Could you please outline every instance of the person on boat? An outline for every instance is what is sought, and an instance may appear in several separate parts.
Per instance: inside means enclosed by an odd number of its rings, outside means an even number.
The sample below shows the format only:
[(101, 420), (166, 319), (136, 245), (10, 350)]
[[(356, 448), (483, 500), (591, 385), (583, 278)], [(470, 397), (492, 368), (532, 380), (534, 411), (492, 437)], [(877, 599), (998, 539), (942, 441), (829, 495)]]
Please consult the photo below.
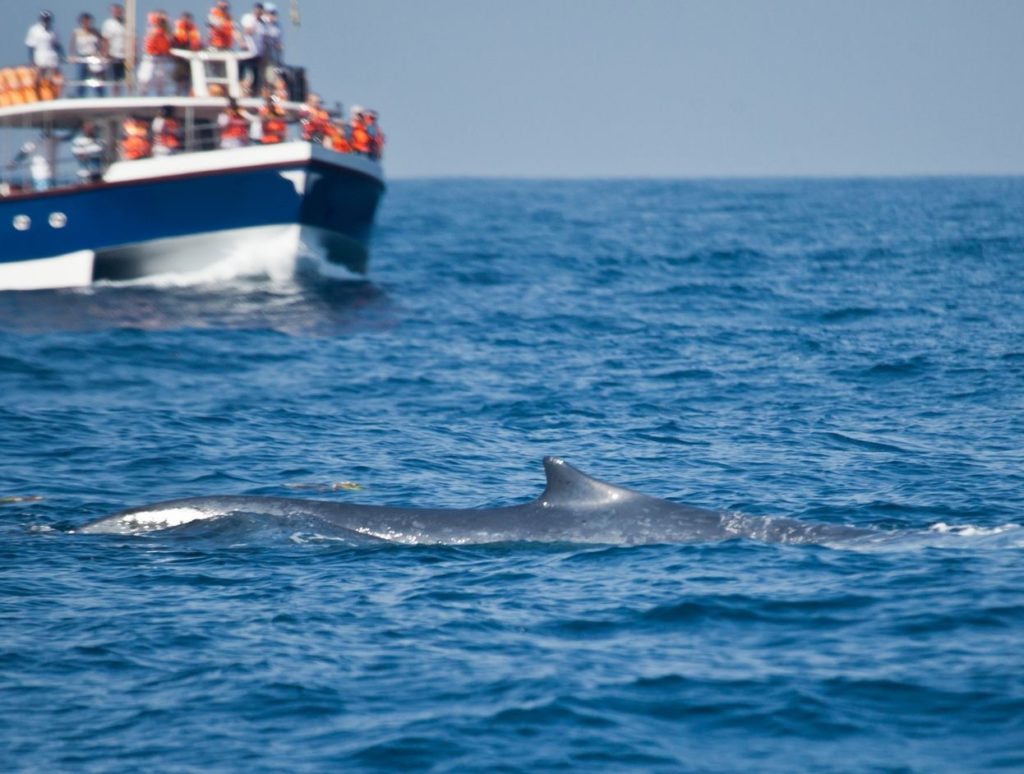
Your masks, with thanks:
[(28, 141), (23, 144), (16, 155), (7, 166), (8, 170), (13, 170), (26, 159), (29, 159), (29, 171), (34, 191), (46, 191), (54, 187), (54, 171), (59, 143), (67, 139), (67, 136), (60, 136), (48, 128), (42, 130), (37, 139)]
[(95, 123), (87, 120), (83, 122), (80, 131), (73, 139), (71, 145), (71, 150), (78, 162), (78, 179), (80, 184), (85, 184), (101, 182), (102, 178), (106, 145), (100, 137)]
[(282, 67), (277, 67), (271, 75), (271, 84), (274, 95), (281, 102), (289, 101), (290, 97), (290, 92), (289, 83), (286, 71)]
[(235, 32), (227, 0), (219, 0), (211, 10), (208, 17), (209, 39), (209, 47), (218, 50), (231, 50), (234, 44)]
[(277, 144), (285, 141), (287, 133), (287, 113), (280, 105), (276, 98), (267, 89), (264, 96), (264, 101), (258, 112), (261, 126), (261, 135), (260, 140), (262, 144)]
[(106, 58), (108, 63), (108, 79), (111, 84), (111, 93), (115, 96), (119, 95), (126, 76), (125, 63), (127, 48), (127, 33), (124, 23), (124, 7), (119, 4), (112, 4), (110, 8), (110, 17), (104, 21), (100, 31), (103, 42), (103, 54)]
[(367, 134), (369, 135), (369, 157), (377, 161), (381, 158), (384, 144), (384, 135), (380, 128), (378, 121), (378, 115), (376, 110), (368, 110), (364, 112), (364, 120)]
[(140, 95), (147, 95), (152, 87), (157, 96), (163, 96), (171, 61), (171, 37), (167, 15), (162, 11), (150, 12), (148, 19), (148, 28), (144, 43), (144, 57), (139, 66), (137, 76)]
[(136, 160), (149, 157), (152, 151), (152, 146), (149, 131), (149, 122), (142, 118), (136, 117), (129, 117), (122, 123), (122, 133), (120, 147), (120, 157), (125, 160)]
[(104, 92), (100, 79), (104, 69), (104, 62), (102, 58), (103, 41), (99, 33), (93, 25), (93, 16), (88, 13), (82, 13), (78, 18), (78, 24), (71, 36), (69, 47), (72, 56), (77, 63), (77, 96), (84, 97), (87, 89), (95, 96), (102, 96)]
[[(191, 51), (199, 51), (202, 47), (201, 35), (191, 13), (184, 10), (175, 23), (172, 39), (172, 48), (183, 49)], [(189, 61), (185, 59), (176, 59), (172, 71), (172, 77), (177, 95), (186, 97), (191, 91), (191, 69)]]
[(261, 48), (264, 36), (264, 8), (262, 2), (256, 2), (251, 11), (243, 15), (240, 21), (240, 28), (242, 48), (254, 55), (240, 62), (240, 77), (243, 82), (248, 83), (249, 94), (258, 94), (262, 91), (263, 81), (260, 65)]
[(172, 40), (172, 47), (196, 52), (202, 48), (202, 38), (192, 13), (188, 11), (183, 11), (175, 22)]
[(356, 105), (350, 110), (349, 130), (352, 148), (354, 152), (366, 155), (370, 155), (372, 146), (372, 140), (368, 128), (366, 117), (366, 111), (363, 107)]
[(234, 97), (228, 97), (228, 107), (218, 116), (218, 126), (220, 130), (220, 148), (225, 149), (241, 148), (249, 144), (252, 119), (250, 115), (241, 109)]
[(151, 125), (152, 145), (152, 153), (154, 157), (174, 154), (179, 152), (182, 148), (182, 125), (175, 115), (173, 106), (166, 105), (162, 107), (160, 115), (154, 118)]
[(24, 44), (28, 47), (30, 63), (34, 65), (40, 77), (45, 78), (53, 78), (59, 75), (60, 62), (62, 51), (57, 34), (54, 29), (53, 14), (45, 10), (40, 13), (39, 20), (29, 28)]
[(315, 143), (322, 143), (327, 128), (330, 122), (330, 114), (321, 107), (321, 101), (318, 94), (310, 93), (302, 107), (299, 114), (303, 140)]
[(323, 146), (340, 153), (348, 153), (352, 150), (348, 135), (348, 127), (344, 121), (340, 119), (328, 122), (324, 132)]
[(269, 80), (274, 74), (276, 70), (284, 61), (282, 30), (278, 20), (278, 11), (276, 5), (268, 2), (265, 7), (263, 37), (261, 44), (261, 67), (264, 73), (264, 77)]

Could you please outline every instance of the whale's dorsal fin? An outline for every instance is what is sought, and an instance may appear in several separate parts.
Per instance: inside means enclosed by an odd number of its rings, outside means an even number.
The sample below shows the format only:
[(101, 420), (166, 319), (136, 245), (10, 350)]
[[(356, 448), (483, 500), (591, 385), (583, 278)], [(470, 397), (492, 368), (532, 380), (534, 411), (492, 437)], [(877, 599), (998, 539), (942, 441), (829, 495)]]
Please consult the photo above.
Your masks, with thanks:
[(560, 458), (548, 456), (544, 458), (544, 463), (547, 485), (539, 499), (541, 504), (549, 506), (565, 506), (613, 502), (634, 495), (630, 490), (612, 485), (589, 476), (573, 467)]

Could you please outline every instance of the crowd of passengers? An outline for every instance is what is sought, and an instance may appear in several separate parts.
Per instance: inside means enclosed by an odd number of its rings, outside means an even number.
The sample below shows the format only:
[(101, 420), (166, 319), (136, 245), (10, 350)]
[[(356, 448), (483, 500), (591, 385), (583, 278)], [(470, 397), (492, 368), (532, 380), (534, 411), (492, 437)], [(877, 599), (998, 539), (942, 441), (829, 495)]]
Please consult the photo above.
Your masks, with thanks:
[[(260, 95), (265, 86), (275, 86), (284, 59), (282, 31), (275, 4), (258, 2), (237, 23), (233, 20), (227, 0), (218, 0), (210, 11), (205, 24), (205, 38), (191, 12), (184, 11), (173, 22), (165, 10), (148, 13), (146, 31), (135, 79), (139, 94), (163, 96), (172, 89), (178, 95), (189, 95), (191, 88), (189, 62), (172, 56), (171, 49), (234, 51), (249, 54), (240, 64), (242, 80), (247, 95)], [(49, 11), (42, 11), (37, 22), (29, 28), (25, 43), (40, 86), (59, 94), (62, 80), (61, 63), (75, 64), (76, 96), (104, 96), (108, 85), (113, 96), (126, 92), (126, 68), (128, 41), (123, 5), (110, 5), (110, 15), (98, 28), (91, 13), (80, 13), (66, 52), (55, 29), (54, 15)]]
[[(244, 110), (232, 96), (218, 118), (212, 145), (225, 149), (281, 143), (288, 139), (288, 124), (298, 122), (302, 139), (342, 153), (357, 153), (379, 160), (385, 142), (376, 111), (354, 105), (347, 120), (324, 109), (318, 94), (310, 94), (298, 112), (288, 112), (281, 104), (288, 100), (288, 84), (282, 67), (282, 41), (273, 3), (258, 3), (234, 25), (227, 0), (218, 0), (207, 19), (207, 49), (252, 51), (256, 54), (242, 63), (242, 86), (247, 94), (260, 93), (264, 99), (255, 115)], [(90, 13), (82, 13), (70, 41), (71, 61), (79, 66), (77, 96), (103, 95), (104, 82), (110, 85), (112, 95), (119, 95), (124, 87), (126, 41), (123, 6), (111, 5), (110, 16), (97, 31)], [(71, 139), (71, 149), (79, 165), (78, 178), (81, 183), (98, 182), (111, 154), (95, 123), (84, 120), (77, 133), (62, 135), (49, 130), (24, 145), (8, 166), (9, 170), (28, 160), (34, 190), (46, 190), (54, 185), (53, 165), (58, 144)], [(137, 74), (140, 93), (163, 95), (171, 48), (200, 50), (205, 43), (190, 13), (184, 12), (172, 26), (164, 11), (149, 13), (143, 56)], [(60, 96), (62, 54), (51, 12), (44, 10), (25, 38), (32, 64), (31, 96), (12, 101), (11, 93), (24, 92), (28, 78), (21, 72), (10, 90), (0, 77), (0, 106)], [(136, 115), (123, 121), (117, 141), (117, 157), (123, 161), (171, 155), (187, 150), (182, 124), (169, 104), (152, 121)], [(189, 63), (175, 59), (172, 77), (177, 94), (191, 93)], [(221, 85), (210, 86), (211, 96), (225, 96)], [(211, 147), (211, 138), (205, 136), (195, 147)]]
[[(85, 184), (100, 182), (109, 157), (107, 144), (94, 121), (85, 120), (77, 133), (61, 134), (46, 129), (38, 138), (25, 143), (6, 168), (12, 170), (27, 161), (33, 190), (42, 191), (54, 187), (54, 161), (59, 143), (71, 140), (71, 153), (78, 162), (78, 183)], [(378, 128), (376, 112), (359, 106), (352, 107), (348, 121), (337, 120), (321, 107), (319, 95), (311, 94), (297, 114), (302, 139), (344, 153), (360, 153), (375, 159), (380, 158), (385, 136)], [(242, 148), (252, 143), (267, 145), (286, 141), (289, 115), (268, 92), (256, 116), (245, 111), (232, 96), (228, 98), (226, 108), (218, 115), (216, 145), (222, 149)], [(129, 117), (122, 123), (118, 144), (118, 158), (130, 161), (152, 157), (171, 156), (187, 149), (182, 125), (172, 106), (166, 104), (152, 121), (138, 116)]]
[[(287, 141), (288, 122), (298, 120), (302, 139), (342, 153), (357, 153), (380, 159), (385, 137), (378, 127), (376, 111), (357, 106), (351, 108), (348, 121), (333, 117), (322, 107), (319, 96), (311, 93), (293, 119), (273, 95), (267, 92), (256, 114), (252, 114), (241, 107), (235, 98), (228, 97), (226, 107), (217, 118), (217, 141), (221, 149), (241, 148), (252, 143), (267, 145)], [(120, 159), (129, 160), (176, 154), (185, 149), (182, 123), (177, 117), (172, 106), (165, 106), (159, 115), (151, 121), (140, 117), (130, 117), (123, 122), (119, 153)]]

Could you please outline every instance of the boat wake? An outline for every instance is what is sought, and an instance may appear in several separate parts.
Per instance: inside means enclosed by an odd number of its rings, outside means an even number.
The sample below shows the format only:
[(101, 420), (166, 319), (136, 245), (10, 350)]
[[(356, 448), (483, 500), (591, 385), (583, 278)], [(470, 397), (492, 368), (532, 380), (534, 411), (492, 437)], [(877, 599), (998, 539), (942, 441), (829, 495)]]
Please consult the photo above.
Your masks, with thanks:
[(215, 283), (208, 274), (202, 283), (196, 275), (166, 275), (155, 284), (152, 278), (141, 281), (112, 282), (80, 288), (30, 291), (23, 293), (0, 293), (0, 329), (25, 332), (88, 331), (119, 329), (144, 330), (212, 329), (221, 330), (273, 330), (288, 334), (332, 335), (353, 329), (388, 328), (394, 324), (393, 308), (385, 291), (365, 279), (354, 281), (327, 279), (315, 271), (296, 270), (294, 274), (274, 279), (241, 271), (244, 261), (234, 264), (239, 271), (222, 275), (227, 278)]

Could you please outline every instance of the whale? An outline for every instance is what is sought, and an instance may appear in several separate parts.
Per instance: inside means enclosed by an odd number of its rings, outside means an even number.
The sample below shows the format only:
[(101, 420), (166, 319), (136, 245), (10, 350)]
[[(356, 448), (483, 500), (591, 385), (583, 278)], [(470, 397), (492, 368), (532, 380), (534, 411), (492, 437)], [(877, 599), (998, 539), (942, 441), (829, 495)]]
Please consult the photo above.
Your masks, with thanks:
[(267, 496), (217, 496), (176, 499), (126, 510), (93, 521), (75, 531), (90, 534), (103, 533), (132, 534), (171, 529), (187, 524), (238, 515), (269, 518), (306, 527), (324, 526), (336, 533), (366, 540), (408, 544), (471, 544), (529, 542), (628, 545), (709, 542), (741, 538), (768, 543), (825, 544), (873, 535), (875, 531), (846, 525), (808, 522), (784, 516), (754, 516), (726, 510), (718, 511), (692, 507), (648, 495), (594, 478), (556, 457), (544, 457), (546, 485), (540, 496), (523, 504), (491, 508), (448, 509), (407, 508)]

